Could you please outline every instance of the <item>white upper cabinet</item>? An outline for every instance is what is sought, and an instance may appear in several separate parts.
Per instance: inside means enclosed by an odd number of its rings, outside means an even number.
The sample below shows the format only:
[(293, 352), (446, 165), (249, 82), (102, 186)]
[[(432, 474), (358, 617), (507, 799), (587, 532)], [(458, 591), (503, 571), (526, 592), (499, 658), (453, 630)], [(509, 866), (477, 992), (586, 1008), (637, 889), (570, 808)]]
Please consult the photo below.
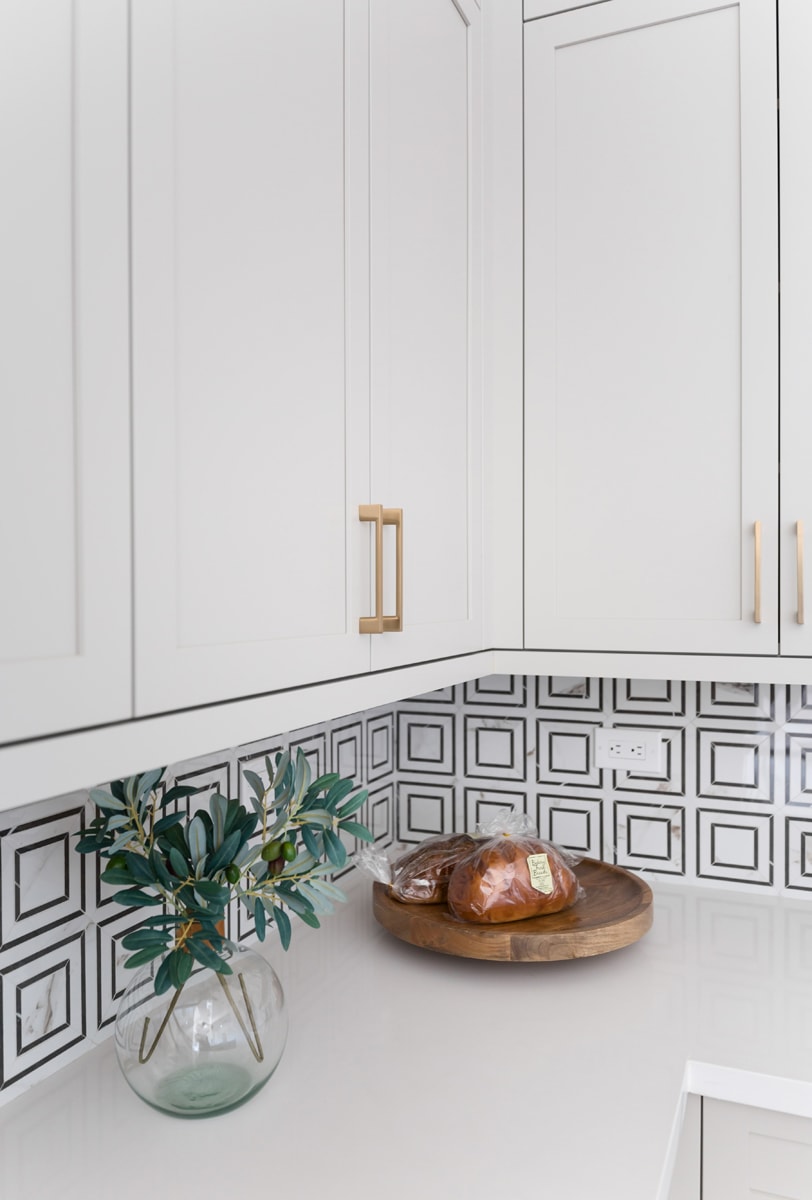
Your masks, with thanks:
[[(370, 30), (370, 237), (372, 502), (403, 510), (403, 632), (372, 637), (372, 667), (384, 667), (477, 649), (482, 646), (481, 345), (481, 12), (474, 0), (372, 0)], [(395, 530), (384, 528), (384, 613), (395, 613)]]
[(5, 0), (0, 7), (0, 337), (0, 510), (0, 743), (126, 717), (131, 706), (129, 400), (127, 245), (126, 0), (40, 0)]
[[(803, 584), (812, 589), (812, 454), (812, 179), (812, 157), (810, 153), (810, 131), (812, 127), (812, 85), (809, 68), (812, 57), (812, 8), (807, 0), (781, 0), (779, 8), (780, 65), (781, 209), (781, 511), (782, 558), (781, 589), (781, 654), (812, 656), (812, 590), (803, 595)], [(811, 549), (803, 561), (807, 541)]]
[[(479, 107), (480, 12), (473, 0), (347, 0), (347, 4), (208, 0), (143, 0), (133, 11), (133, 336), (134, 342), (136, 711), (141, 715), (365, 671), (385, 667), (481, 648), (480, 112)], [(374, 611), (374, 536), (358, 519), (359, 505), (372, 503), (404, 510), (403, 633), (359, 634), (359, 617)], [(385, 613), (394, 613), (395, 555), (386, 526), (382, 562)]]
[[(344, 57), (354, 51), (348, 21), (353, 5), (327, 0), (139, 0), (132, 13), (132, 113), (136, 712), (140, 714), (215, 701), (367, 670), (370, 641), (357, 633), (369, 586), (366, 532), (358, 523), (357, 506), (369, 497), (366, 375), (349, 352), (356, 324), (363, 349), (367, 315), (359, 288), (367, 253), (349, 167), (359, 153), (355, 109), (365, 98), (349, 92)], [(351, 135), (345, 141), (345, 98)]]
[[(526, 647), (773, 655), (778, 652), (777, 160), (774, 2), (745, 0), (721, 7), (684, 0), (613, 0), (525, 24), (526, 307), (525, 480)], [(761, 533), (760, 572), (757, 566), (756, 527)]]

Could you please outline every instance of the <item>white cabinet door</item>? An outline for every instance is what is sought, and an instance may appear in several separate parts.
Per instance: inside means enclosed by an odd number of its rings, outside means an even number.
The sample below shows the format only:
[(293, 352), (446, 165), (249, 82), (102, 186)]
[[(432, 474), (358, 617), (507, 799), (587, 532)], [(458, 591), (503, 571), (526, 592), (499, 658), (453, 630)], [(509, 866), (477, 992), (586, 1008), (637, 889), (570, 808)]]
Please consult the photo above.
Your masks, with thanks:
[(812, 275), (812, 158), (809, 152), (809, 132), (812, 125), (812, 87), (808, 70), (812, 51), (812, 8), (807, 0), (779, 0), (780, 69), (781, 205), (781, 575), (781, 652), (786, 655), (812, 655), (812, 609), (799, 590), (806, 566), (806, 578), (812, 585), (812, 575), (799, 553), (812, 535), (812, 475), (810, 453), (812, 442)]
[(140, 714), (221, 700), (367, 670), (370, 641), (357, 633), (368, 589), (366, 533), (357, 520), (357, 506), (368, 498), (368, 418), (364, 388), (354, 388), (355, 361), (348, 356), (352, 321), (366, 321), (353, 255), (366, 253), (347, 233), (357, 227), (349, 164), (359, 148), (344, 136), (346, 3), (326, 0), (140, 0), (132, 9), (132, 115), (136, 710)]
[(809, 1119), (707, 1098), (703, 1102), (702, 1173), (702, 1200), (808, 1200), (812, 1190), (812, 1123)]
[[(372, 502), (403, 510), (404, 564), (403, 632), (372, 636), (372, 666), (380, 668), (482, 648), (481, 417), (481, 216), (480, 9), (475, 0), (372, 0), (370, 30), (370, 178)], [(395, 613), (394, 529), (385, 529), (385, 614)]]
[(0, 339), (0, 564), (0, 743), (123, 718), (131, 714), (130, 626), (129, 395), (127, 248), (127, 0), (40, 0), (5, 0), (0, 7)]
[[(775, 15), (774, 0), (742, 0), (721, 7), (692, 0), (615, 0), (525, 24), (526, 296), (525, 487), (526, 647), (762, 654), (777, 653), (777, 251)], [(761, 527), (761, 623), (756, 623), (755, 523)]]

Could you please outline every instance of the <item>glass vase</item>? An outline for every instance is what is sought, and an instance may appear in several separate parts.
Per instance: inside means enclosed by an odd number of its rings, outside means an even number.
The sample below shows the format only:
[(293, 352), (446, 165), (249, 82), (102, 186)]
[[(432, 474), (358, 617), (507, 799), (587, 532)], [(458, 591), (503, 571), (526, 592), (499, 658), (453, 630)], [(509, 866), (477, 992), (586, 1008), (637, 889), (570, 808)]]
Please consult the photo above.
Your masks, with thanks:
[(227, 957), (233, 973), (225, 976), (198, 965), (184, 986), (155, 996), (154, 979), (162, 959), (157, 959), (136, 971), (122, 998), (115, 1024), (115, 1042), (119, 1064), (129, 1085), (144, 1101), (162, 1112), (189, 1118), (205, 1117), (233, 1109), (257, 1093), (269, 1079), (281, 1059), (287, 1036), (287, 1017), (283, 989), (275, 972), (263, 957), (251, 949), (230, 943)]

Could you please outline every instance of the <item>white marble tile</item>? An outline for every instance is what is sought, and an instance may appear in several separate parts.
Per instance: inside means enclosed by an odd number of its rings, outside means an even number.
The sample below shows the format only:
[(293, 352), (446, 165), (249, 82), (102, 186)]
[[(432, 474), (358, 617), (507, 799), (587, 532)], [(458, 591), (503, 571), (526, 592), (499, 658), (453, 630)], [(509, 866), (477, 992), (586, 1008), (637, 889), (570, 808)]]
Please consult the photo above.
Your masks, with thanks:
[(728, 799), (772, 803), (774, 796), (774, 734), (760, 730), (742, 731), (712, 727), (697, 727), (697, 795), (704, 799)]
[[(81, 914), (85, 908), (85, 883), (86, 857), (76, 853), (74, 848), (85, 819), (85, 796), (83, 792), (73, 797), (64, 797), (61, 811), (51, 811), (46, 807), (42, 815), (0, 830), (0, 946), (7, 948), (48, 929), (54, 929)], [(15, 813), (8, 813), (6, 819), (14, 819)]]
[(592, 742), (594, 729), (598, 727), (595, 722), (569, 721), (551, 721), (541, 717), (536, 724), (537, 766), (537, 781), (542, 785), (558, 784), (575, 785), (581, 788), (601, 788), (603, 784), (603, 770), (593, 766)]
[(681, 806), (635, 803), (628, 801), (616, 801), (614, 807), (615, 861), (618, 865), (633, 869), (654, 871), (670, 875), (683, 875), (685, 868), (684, 810)]
[(410, 773), (454, 774), (456, 759), (455, 732), (455, 719), (453, 714), (436, 711), (400, 710), (397, 719), (397, 761), (399, 770)]
[(464, 788), (463, 809), (462, 821), (457, 823), (460, 831), (473, 832), (478, 824), (484, 824), (499, 816), (506, 809), (519, 813), (526, 811), (526, 794), (522, 791), (513, 791), (507, 788), (499, 789), (483, 789), (475, 786)]
[(526, 724), (524, 718), (503, 718), (499, 716), (464, 715), (464, 772), (467, 777), (525, 781), (527, 772)]
[(419, 779), (415, 780), (400, 780), (397, 784), (397, 839), (403, 843), (420, 841), (427, 836), (443, 833), (451, 833), (454, 829), (455, 801), (455, 787), (451, 783)]
[(366, 719), (366, 781), (370, 783), (381, 779), (391, 774), (395, 768), (395, 746), (394, 713), (386, 712)]
[(25, 944), (19, 956), (4, 962), (0, 974), (3, 1019), (2, 1034), (4, 1084), (13, 1083), (86, 1036), (85, 932), (82, 928), (52, 945), (44, 945), (40, 939)]
[(364, 812), (364, 818), (367, 825), (374, 837), (376, 845), (383, 848), (393, 843), (395, 836), (395, 784), (391, 781), (384, 784), (370, 789)]
[(699, 682), (697, 686), (697, 715), (698, 719), (749, 721), (770, 722), (775, 719), (775, 686), (768, 684), (749, 684), (718, 682)]
[(651, 680), (617, 679), (611, 681), (611, 697), (612, 711), (617, 714), (635, 713), (667, 717), (687, 717), (689, 685), (680, 680)]
[(775, 854), (773, 839), (773, 814), (751, 810), (714, 810), (700, 807), (697, 811), (697, 877), (702, 878), (751, 883), (768, 886), (773, 883)]
[(523, 707), (527, 701), (527, 692), (526, 677), (519, 675), (493, 675), (480, 679), (467, 682), (464, 686), (464, 703), (471, 706), (508, 707)]
[(585, 798), (572, 795), (568, 790), (565, 796), (539, 793), (537, 797), (538, 826), (542, 836), (575, 853), (598, 859), (604, 858), (603, 803), (600, 798)]
[(536, 707), (540, 709), (560, 709), (578, 711), (586, 713), (602, 713), (604, 701), (604, 680), (597, 678), (575, 677), (553, 677), (539, 676), (536, 680)]

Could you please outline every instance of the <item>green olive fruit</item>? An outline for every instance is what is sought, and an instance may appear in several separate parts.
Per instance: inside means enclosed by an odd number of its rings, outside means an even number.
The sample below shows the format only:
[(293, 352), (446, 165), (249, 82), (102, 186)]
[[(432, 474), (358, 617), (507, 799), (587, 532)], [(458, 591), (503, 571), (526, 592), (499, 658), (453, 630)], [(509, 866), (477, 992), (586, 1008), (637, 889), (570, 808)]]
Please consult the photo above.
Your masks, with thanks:
[(230, 884), (235, 884), (239, 881), (241, 874), (240, 868), (234, 863), (232, 863), (228, 866), (227, 866), (224, 873), (227, 880)]
[(118, 870), (126, 868), (127, 864), (126, 857), (122, 854), (114, 854), (109, 860), (106, 869), (116, 869)]
[(287, 841), (282, 844), (281, 851), (283, 859), (288, 862), (292, 862), (296, 857), (297, 853), (295, 844), (291, 841)]
[(271, 862), (279, 858), (283, 848), (281, 842), (275, 839), (263, 846), (261, 853), (261, 858), (267, 862)]

